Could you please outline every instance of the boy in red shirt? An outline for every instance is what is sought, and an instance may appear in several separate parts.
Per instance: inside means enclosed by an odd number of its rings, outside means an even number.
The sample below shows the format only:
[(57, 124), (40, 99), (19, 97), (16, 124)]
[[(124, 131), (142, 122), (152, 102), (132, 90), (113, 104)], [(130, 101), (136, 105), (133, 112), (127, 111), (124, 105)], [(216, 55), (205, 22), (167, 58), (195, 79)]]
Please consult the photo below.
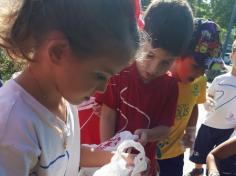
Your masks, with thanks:
[(99, 123), (99, 118), (97, 114), (94, 110), (94, 106), (95, 108), (96, 106), (95, 98), (92, 96), (86, 101), (85, 101), (78, 106), (78, 112), (80, 125), (81, 137), (81, 144), (99, 144), (100, 142)]
[(168, 133), (174, 122), (178, 92), (178, 87), (176, 79), (172, 77), (171, 73), (166, 73), (176, 56), (180, 55), (187, 46), (192, 34), (193, 26), (192, 12), (186, 1), (153, 1), (147, 9), (144, 19), (145, 23), (144, 29), (152, 39), (144, 46), (140, 56), (136, 59), (134, 63), (124, 69), (118, 74), (112, 77), (109, 82), (106, 90), (104, 94), (97, 94), (96, 101), (102, 104), (102, 110), (100, 120), (100, 133), (102, 142), (114, 136), (115, 133), (127, 130), (139, 136), (139, 140), (145, 147), (146, 153), (151, 161), (151, 175), (155, 175), (155, 151), (156, 141), (163, 139)]

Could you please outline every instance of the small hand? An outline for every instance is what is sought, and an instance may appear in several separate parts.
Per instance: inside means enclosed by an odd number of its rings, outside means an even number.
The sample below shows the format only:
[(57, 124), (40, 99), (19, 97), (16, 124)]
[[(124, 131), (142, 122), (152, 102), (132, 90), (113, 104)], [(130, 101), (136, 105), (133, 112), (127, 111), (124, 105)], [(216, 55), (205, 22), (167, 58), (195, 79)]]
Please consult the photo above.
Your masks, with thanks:
[(205, 109), (205, 110), (209, 112), (214, 110), (216, 103), (213, 98), (209, 97), (207, 97), (207, 99), (205, 103), (203, 104)]
[(190, 149), (192, 148), (195, 141), (195, 139), (196, 127), (188, 127), (187, 129), (186, 127), (185, 133), (182, 139), (182, 144), (183, 144), (185, 148), (190, 148)]
[(138, 136), (138, 140), (136, 141), (140, 142), (144, 147), (148, 142), (148, 129), (138, 129), (134, 132), (135, 133), (133, 134)]
[(126, 166), (129, 167), (133, 167), (134, 165), (134, 159), (136, 156), (136, 154), (127, 153), (123, 153), (122, 156), (122, 157), (126, 162)]
[(182, 141), (182, 145), (186, 148), (192, 148), (194, 141), (192, 141), (190, 135), (189, 134), (185, 134), (183, 137)]
[(142, 176), (149, 176), (150, 174), (150, 160), (146, 157), (145, 159), (147, 164), (147, 168), (146, 171), (142, 172), (141, 175)]
[(94, 103), (93, 108), (94, 114), (98, 116), (99, 118), (101, 116), (101, 112), (102, 106), (100, 104), (96, 103)]
[[(126, 162), (126, 164), (127, 162), (126, 167), (134, 167), (134, 160), (136, 156), (136, 154), (127, 153), (123, 153), (122, 156), (122, 157)], [(147, 163), (147, 167), (146, 171), (142, 172), (141, 175), (142, 176), (149, 176), (150, 168), (150, 160), (146, 157), (145, 159)]]

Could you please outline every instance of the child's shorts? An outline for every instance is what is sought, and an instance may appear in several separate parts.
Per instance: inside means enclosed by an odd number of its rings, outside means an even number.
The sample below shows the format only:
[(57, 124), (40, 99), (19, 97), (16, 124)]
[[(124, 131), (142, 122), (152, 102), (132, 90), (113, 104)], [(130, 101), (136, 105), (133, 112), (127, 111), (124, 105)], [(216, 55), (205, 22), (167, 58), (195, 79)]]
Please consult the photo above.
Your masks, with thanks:
[(229, 139), (230, 135), (233, 133), (234, 129), (218, 129), (206, 126), (207, 125), (202, 124), (199, 130), (195, 141), (194, 148), (194, 149), (190, 156), (190, 160), (195, 163), (198, 164), (206, 164), (206, 158), (209, 152), (216, 146)]

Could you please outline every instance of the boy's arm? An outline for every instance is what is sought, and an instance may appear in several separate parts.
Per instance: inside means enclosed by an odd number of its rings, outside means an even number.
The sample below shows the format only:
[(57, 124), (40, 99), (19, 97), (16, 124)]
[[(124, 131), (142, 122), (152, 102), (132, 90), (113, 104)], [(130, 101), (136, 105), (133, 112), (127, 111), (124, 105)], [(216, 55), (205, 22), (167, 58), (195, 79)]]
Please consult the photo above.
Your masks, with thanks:
[(104, 104), (103, 103), (102, 107), (100, 119), (100, 138), (101, 142), (103, 142), (113, 137), (115, 133), (116, 114), (116, 111), (112, 109)]
[(187, 127), (196, 127), (197, 122), (198, 118), (198, 105), (197, 104), (195, 105), (194, 106), (190, 117)]
[(198, 105), (196, 105), (198, 104), (194, 105), (189, 121), (186, 130), (185, 128), (185, 133), (182, 139), (182, 140), (184, 147), (189, 148), (193, 147), (193, 144), (195, 140), (196, 128), (196, 126), (198, 118)]
[(216, 158), (221, 159), (225, 159), (231, 156), (236, 154), (236, 149), (235, 151), (236, 145), (236, 137), (233, 137), (229, 139), (218, 146), (211, 151), (211, 152)]
[(219, 173), (216, 163), (216, 161), (214, 155), (211, 153), (209, 153), (207, 157), (206, 164), (207, 162), (208, 174), (209, 175), (214, 173), (219, 175), (220, 176)]
[(169, 133), (171, 129), (171, 126), (173, 126), (175, 119), (176, 109), (177, 105), (178, 93), (178, 85), (176, 81), (175, 80), (171, 82), (170, 83), (169, 88), (171, 88), (171, 89), (166, 96), (166, 102), (164, 106), (162, 107), (162, 111), (158, 118), (157, 118), (155, 123), (157, 124), (154, 128), (148, 129), (137, 129), (134, 134), (138, 135), (139, 136), (139, 140), (142, 144), (146, 144), (148, 142), (156, 142), (160, 140), (163, 140)]
[(155, 127), (151, 129), (139, 129), (134, 132), (134, 134), (139, 136), (139, 142), (143, 144), (144, 145), (148, 142), (155, 142), (161, 140), (162, 140), (167, 136), (170, 131), (170, 127), (166, 126), (159, 126)]
[(120, 81), (120, 77), (118, 76), (113, 76), (109, 81), (107, 85), (106, 91), (103, 93), (96, 93), (95, 98), (96, 102), (100, 104), (102, 107), (101, 106), (100, 121), (100, 141), (103, 142), (109, 139), (114, 136), (115, 132), (116, 116), (116, 110), (119, 105), (120, 99), (119, 92), (121, 84)]
[(188, 128), (196, 127), (196, 126), (198, 119), (199, 112), (198, 108), (198, 104), (201, 104), (205, 102), (206, 100), (206, 89), (207, 83), (205, 77), (200, 77), (198, 81), (199, 81), (198, 84), (200, 87), (200, 92), (198, 97), (197, 102), (194, 106), (192, 110), (190, 118), (188, 122), (187, 128), (190, 127)]
[(216, 163), (217, 159), (224, 159), (236, 154), (236, 149), (235, 151), (236, 145), (236, 137), (234, 137), (224, 142), (215, 148), (208, 154), (206, 162), (208, 167), (209, 172), (218, 172), (217, 166)]

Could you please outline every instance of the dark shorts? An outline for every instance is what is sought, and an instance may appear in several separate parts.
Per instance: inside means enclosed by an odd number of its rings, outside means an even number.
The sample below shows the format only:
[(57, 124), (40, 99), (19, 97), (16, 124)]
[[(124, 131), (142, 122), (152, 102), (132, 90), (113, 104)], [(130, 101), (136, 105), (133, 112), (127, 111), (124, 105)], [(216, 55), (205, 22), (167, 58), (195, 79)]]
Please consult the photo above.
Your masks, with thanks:
[(184, 159), (184, 155), (183, 154), (176, 157), (167, 159), (160, 160), (157, 160), (159, 164), (160, 170), (160, 176), (182, 176), (183, 174)]
[(236, 155), (235, 155), (233, 156), (232, 156), (226, 159), (222, 160), (219, 161), (217, 165), (221, 176), (236, 176)]
[(197, 164), (206, 164), (206, 158), (209, 152), (216, 146), (229, 139), (230, 135), (233, 133), (234, 129), (218, 129), (210, 127), (207, 126), (202, 124), (198, 132), (195, 142), (194, 147), (194, 151), (191, 153), (190, 158), (191, 161)]

